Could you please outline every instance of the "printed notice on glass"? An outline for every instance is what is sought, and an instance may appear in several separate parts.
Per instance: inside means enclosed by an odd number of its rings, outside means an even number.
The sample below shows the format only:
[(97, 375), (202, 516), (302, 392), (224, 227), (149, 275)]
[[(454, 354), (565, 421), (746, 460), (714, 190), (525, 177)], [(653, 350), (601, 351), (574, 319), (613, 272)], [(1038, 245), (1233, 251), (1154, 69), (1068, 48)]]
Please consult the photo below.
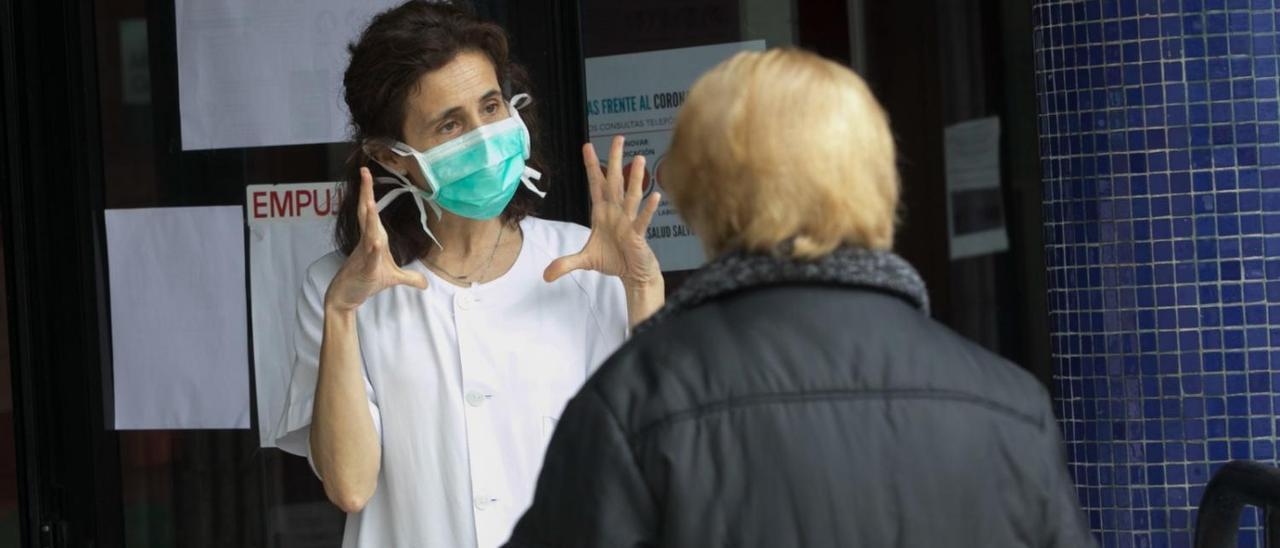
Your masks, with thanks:
[(1008, 249), (1008, 240), (1005, 223), (1000, 168), (1000, 121), (998, 117), (989, 117), (955, 124), (945, 128), (945, 152), (950, 252), (952, 260), (1002, 252)]
[(311, 263), (334, 250), (333, 235), (335, 220), (341, 199), (341, 182), (323, 182), (273, 185), (249, 185), (246, 189), (246, 207), (249, 236), (250, 295), (254, 362), (260, 443), (262, 447), (273, 447), (275, 430), (282, 413), (286, 392), (291, 376), (295, 352), (293, 341), (297, 322), (297, 302), (306, 270)]
[[(640, 154), (646, 158), (645, 195), (661, 188), (661, 181), (656, 177), (669, 145), (676, 115), (690, 88), (699, 76), (736, 53), (745, 50), (765, 50), (765, 41), (752, 41), (590, 58), (585, 61), (589, 138), (601, 156), (606, 156), (614, 135), (626, 136), (625, 155), (629, 172), (630, 158)], [(665, 195), (648, 231), (647, 238), (664, 271), (697, 269), (705, 260), (703, 250), (695, 234), (681, 218)]]
[(250, 429), (249, 371), (244, 282), (244, 242), (242, 210), (239, 206), (110, 209), (105, 212), (107, 243), (114, 391), (114, 427), (120, 430), (183, 429)]
[(355, 38), (375, 13), (401, 3), (397, 0), (309, 0), (305, 2), (273, 0), (175, 0), (176, 29), (182, 149), (195, 150), (323, 143), (345, 141), (348, 115), (340, 95), (341, 80), (348, 58), (345, 46)]

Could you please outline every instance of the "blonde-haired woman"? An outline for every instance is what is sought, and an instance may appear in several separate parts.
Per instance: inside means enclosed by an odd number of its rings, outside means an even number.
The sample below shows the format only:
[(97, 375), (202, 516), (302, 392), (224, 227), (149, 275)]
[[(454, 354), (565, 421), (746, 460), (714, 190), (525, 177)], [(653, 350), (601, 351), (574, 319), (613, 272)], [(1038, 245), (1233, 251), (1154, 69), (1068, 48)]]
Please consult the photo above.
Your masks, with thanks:
[(861, 79), (845, 67), (798, 49), (738, 54), (697, 81), (682, 112), (659, 180), (701, 238), (711, 258), (588, 382), (562, 414), (544, 463), (533, 504), (515, 529), (510, 546), (809, 546), (1084, 546), (1092, 542), (1082, 523), (1045, 391), (1031, 376), (929, 319), (925, 286), (910, 265), (891, 253), (900, 191), (893, 142), (885, 114)]

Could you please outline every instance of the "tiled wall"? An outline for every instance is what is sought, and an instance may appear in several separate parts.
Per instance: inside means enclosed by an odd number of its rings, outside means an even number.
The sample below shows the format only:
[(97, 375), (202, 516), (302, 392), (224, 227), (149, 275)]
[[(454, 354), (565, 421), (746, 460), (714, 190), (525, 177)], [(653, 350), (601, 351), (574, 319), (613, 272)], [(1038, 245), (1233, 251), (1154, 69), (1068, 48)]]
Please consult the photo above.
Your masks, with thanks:
[[(1208, 478), (1224, 461), (1248, 458), (1275, 464), (1280, 392), (1280, 136), (1276, 73), (1280, 0), (1034, 0), (1036, 63), (1044, 192), (1045, 238), (1058, 410), (1072, 471), (1089, 521), (1104, 546), (1191, 546), (1196, 507)], [(1258, 513), (1246, 512), (1241, 546), (1259, 546)]]

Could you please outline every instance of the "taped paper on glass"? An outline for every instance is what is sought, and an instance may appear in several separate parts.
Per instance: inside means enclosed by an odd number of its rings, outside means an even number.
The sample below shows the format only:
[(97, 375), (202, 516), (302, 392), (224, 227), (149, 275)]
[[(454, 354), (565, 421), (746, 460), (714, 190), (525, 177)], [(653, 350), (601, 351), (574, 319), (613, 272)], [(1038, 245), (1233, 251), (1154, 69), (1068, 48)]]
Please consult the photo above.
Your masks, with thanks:
[(246, 429), (250, 427), (249, 376), (246, 303), (244, 285), (244, 241), (242, 208), (235, 206), (109, 210), (105, 211), (112, 339), (115, 428), (123, 430), (148, 429)]
[(953, 260), (1001, 252), (1009, 249), (1000, 179), (1000, 121), (998, 117), (971, 120), (950, 126), (945, 129), (945, 154), (950, 244), (950, 255)]
[(309, 0), (305, 3), (251, 0), (175, 0), (182, 149), (191, 150), (272, 146), (337, 142), (345, 140), (348, 116), (340, 95), (342, 75), (348, 60), (346, 45), (354, 40), (374, 14), (398, 4), (400, 0)]
[(254, 365), (260, 444), (264, 447), (274, 447), (275, 428), (282, 412), (295, 354), (293, 338), (296, 327), (297, 302), (307, 267), (313, 262), (334, 250), (333, 228), (341, 198), (341, 183), (325, 182), (273, 185), (249, 185), (245, 191), (249, 240), (250, 286)]

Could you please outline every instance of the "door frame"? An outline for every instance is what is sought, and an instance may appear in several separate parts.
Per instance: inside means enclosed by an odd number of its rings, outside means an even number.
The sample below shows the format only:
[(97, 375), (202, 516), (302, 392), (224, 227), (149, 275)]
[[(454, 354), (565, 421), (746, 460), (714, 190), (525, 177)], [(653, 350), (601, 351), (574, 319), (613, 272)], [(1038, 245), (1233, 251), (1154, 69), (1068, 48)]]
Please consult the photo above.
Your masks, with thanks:
[(4, 120), (0, 164), (5, 184), (0, 195), (0, 222), (4, 223), (4, 254), (10, 333), (15, 426), (23, 547), (122, 546), (118, 436), (109, 426), (110, 362), (103, 241), (101, 136), (99, 124), (93, 3), (14, 0), (0, 3), (0, 117)]

